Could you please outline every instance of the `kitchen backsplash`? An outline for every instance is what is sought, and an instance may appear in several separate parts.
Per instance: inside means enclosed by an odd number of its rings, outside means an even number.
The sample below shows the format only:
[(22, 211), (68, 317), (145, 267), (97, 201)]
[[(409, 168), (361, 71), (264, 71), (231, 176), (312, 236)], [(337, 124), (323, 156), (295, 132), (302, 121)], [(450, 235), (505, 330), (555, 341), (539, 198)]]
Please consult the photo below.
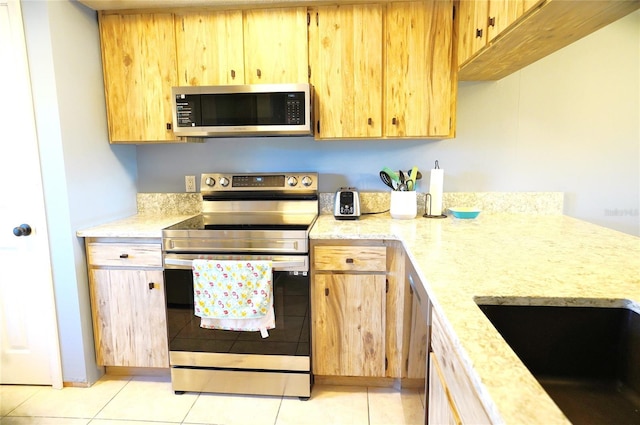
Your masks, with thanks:
[[(563, 214), (563, 201), (564, 197), (563, 192), (446, 192), (443, 195), (443, 209), (450, 207), (477, 207), (485, 213), (522, 213), (548, 215)], [(198, 193), (137, 193), (137, 208), (139, 214), (197, 214), (201, 212), (202, 196)], [(386, 212), (389, 208), (390, 200), (390, 192), (360, 192), (361, 209), (362, 213)], [(320, 193), (320, 214), (333, 214), (335, 193)], [(417, 205), (418, 215), (424, 214), (426, 193), (417, 193)]]
[(139, 214), (166, 214), (170, 215), (191, 214), (199, 214), (202, 209), (202, 197), (200, 193), (137, 193), (137, 210)]

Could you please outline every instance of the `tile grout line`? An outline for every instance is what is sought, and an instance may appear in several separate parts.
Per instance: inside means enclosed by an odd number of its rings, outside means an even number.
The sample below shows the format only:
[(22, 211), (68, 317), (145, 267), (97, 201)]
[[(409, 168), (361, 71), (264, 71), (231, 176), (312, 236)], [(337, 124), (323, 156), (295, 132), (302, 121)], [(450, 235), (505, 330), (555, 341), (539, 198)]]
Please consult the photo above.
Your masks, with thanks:
[(274, 425), (277, 425), (278, 419), (280, 412), (280, 411), (282, 407), (284, 396), (281, 396), (280, 399), (280, 401), (277, 412), (276, 413), (274, 421)]
[[(0, 418), (2, 418), (9, 417), (12, 412), (13, 412), (25, 403), (35, 395), (44, 389), (45, 388), (40, 386), (34, 385), (19, 385), (21, 386), (38, 387), (37, 391), (34, 392), (25, 399), (4, 415), (0, 416)], [(16, 417), (20, 417), (18, 416), (13, 416)], [(8, 387), (11, 385), (7, 385)]]
[[(193, 402), (185, 414), (183, 418), (179, 423), (182, 424), (184, 424), (186, 419), (198, 400), (199, 400), (203, 393), (199, 391), (197, 397), (195, 397)], [(172, 393), (173, 391), (175, 396), (175, 393), (172, 388)]]
[(368, 424), (371, 425), (371, 420), (370, 401), (369, 388), (368, 386), (366, 387), (367, 391), (367, 414)]
[[(95, 419), (101, 419), (96, 417), (105, 409), (107, 405), (112, 402), (119, 393), (128, 385), (129, 385), (133, 377), (129, 376), (125, 385), (122, 386), (108, 401), (103, 405), (101, 409), (98, 410), (95, 415), (91, 418), (89, 423)], [(108, 375), (104, 374), (103, 377)]]

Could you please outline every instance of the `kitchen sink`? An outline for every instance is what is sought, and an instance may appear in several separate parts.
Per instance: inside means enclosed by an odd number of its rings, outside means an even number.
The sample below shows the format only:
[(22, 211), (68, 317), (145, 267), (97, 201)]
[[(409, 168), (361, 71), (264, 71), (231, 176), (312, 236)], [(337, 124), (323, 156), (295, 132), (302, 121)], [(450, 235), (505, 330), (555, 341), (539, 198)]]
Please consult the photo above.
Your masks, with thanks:
[(640, 314), (625, 308), (515, 305), (492, 305), (479, 303), (480, 308), (514, 351), (572, 423), (577, 424), (640, 424)]

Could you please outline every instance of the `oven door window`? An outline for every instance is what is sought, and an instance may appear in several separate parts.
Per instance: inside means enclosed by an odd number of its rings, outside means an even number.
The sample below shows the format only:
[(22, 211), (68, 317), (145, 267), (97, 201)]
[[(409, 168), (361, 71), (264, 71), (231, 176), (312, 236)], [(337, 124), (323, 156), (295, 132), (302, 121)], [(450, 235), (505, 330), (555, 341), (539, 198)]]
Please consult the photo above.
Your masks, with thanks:
[(193, 283), (191, 270), (169, 269), (165, 271), (165, 280), (169, 345), (170, 351), (181, 351), (219, 353), (309, 356), (310, 348), (309, 297), (309, 277), (300, 275), (296, 276), (283, 272), (274, 272), (273, 280), (274, 284), (274, 308), (276, 325), (274, 329), (269, 330), (269, 336), (263, 339), (259, 332), (248, 332), (206, 329), (200, 327), (200, 317), (195, 316), (193, 306)]

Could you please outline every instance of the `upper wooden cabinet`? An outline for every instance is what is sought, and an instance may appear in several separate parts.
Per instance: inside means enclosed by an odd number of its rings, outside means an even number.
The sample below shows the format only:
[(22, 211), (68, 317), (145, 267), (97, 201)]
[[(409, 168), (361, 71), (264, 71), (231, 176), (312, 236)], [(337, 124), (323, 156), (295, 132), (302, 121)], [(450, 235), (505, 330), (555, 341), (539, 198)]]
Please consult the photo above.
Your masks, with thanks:
[(453, 0), (413, 2), (396, 2), (385, 4), (331, 6), (319, 8), (312, 14), (309, 32), (311, 79), (316, 91), (316, 139), (363, 138), (399, 138), (452, 137), (454, 132), (455, 90), (455, 71), (453, 67)]
[(307, 11), (305, 6), (298, 8), (272, 9), (257, 9), (244, 11), (244, 38), (245, 80), (246, 84), (297, 83), (309, 83), (308, 66)]
[(163, 13), (162, 14), (100, 15), (100, 25), (108, 125), (110, 142), (115, 143), (134, 143), (142, 141), (165, 142), (177, 139), (172, 131), (171, 88), (177, 83), (174, 26), (173, 14)]
[(243, 39), (243, 19), (241, 11), (223, 11), (212, 13), (194, 13), (176, 14), (175, 18), (176, 32), (177, 70), (180, 85), (196, 86), (201, 85), (228, 85), (245, 83)]
[(286, 8), (236, 11), (123, 14), (100, 14), (100, 25), (109, 133), (111, 143), (174, 142), (179, 141), (172, 130), (171, 87), (181, 85), (308, 83), (308, 49), (306, 8)]
[(399, 3), (390, 3), (387, 7), (385, 23), (385, 52), (386, 50), (384, 81), (385, 93), (384, 102), (385, 110), (384, 135), (391, 138), (453, 137), (454, 130), (455, 96), (456, 84), (453, 59), (453, 0), (432, 0), (419, 2)]
[(553, 0), (488, 0), (460, 0), (458, 26), (458, 61), (460, 68), (458, 76), (459, 80), (498, 80), (623, 17), (639, 8), (640, 1), (600, 0), (581, 1)]
[(306, 8), (288, 8), (284, 9), (271, 9), (206, 12), (176, 12), (176, 46), (178, 61), (178, 77), (181, 85), (215, 85), (293, 83), (308, 83), (308, 62), (307, 17)]
[(458, 63), (462, 65), (475, 54), (537, 3), (540, 0), (460, 0), (459, 4)]
[(309, 30), (311, 81), (315, 88), (315, 96), (316, 138), (380, 138), (382, 134), (382, 37), (383, 7), (377, 5), (351, 5), (322, 7), (313, 12)]

